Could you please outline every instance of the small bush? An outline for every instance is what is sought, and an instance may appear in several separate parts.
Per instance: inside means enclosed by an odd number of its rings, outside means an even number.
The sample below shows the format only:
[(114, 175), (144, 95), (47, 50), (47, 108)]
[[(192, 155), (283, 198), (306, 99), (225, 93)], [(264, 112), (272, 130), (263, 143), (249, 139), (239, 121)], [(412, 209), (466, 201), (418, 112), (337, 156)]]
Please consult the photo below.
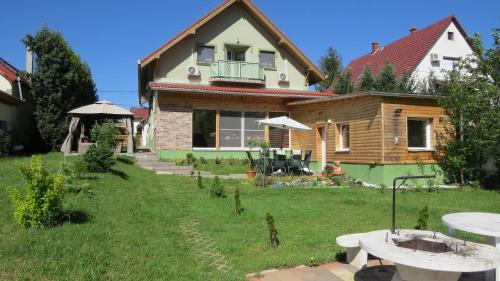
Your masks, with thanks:
[(203, 189), (204, 187), (203, 182), (202, 184), (202, 179), (200, 171), (198, 171), (197, 182), (198, 187), (199, 189)]
[(186, 156), (186, 160), (188, 164), (193, 164), (194, 161), (193, 160), (194, 157), (192, 153), (187, 153)]
[(242, 165), (248, 165), (249, 163), (249, 159), (248, 158), (244, 158), (242, 161)]
[(258, 186), (264, 186), (264, 185), (268, 186), (268, 185), (272, 184), (272, 178), (268, 177), (261, 173), (257, 173), (255, 179), (255, 185)]
[(207, 164), (208, 162), (204, 157), (200, 157), (200, 160), (201, 164)]
[(213, 183), (210, 189), (210, 196), (214, 198), (224, 198), (225, 196), (225, 192), (224, 187), (220, 181), (219, 177), (217, 176), (215, 176)]
[(198, 168), (198, 164), (196, 163), (194, 163), (193, 166), (194, 169)]
[(9, 155), (11, 151), (12, 146), (11, 143), (11, 139), (8, 133), (6, 132), (2, 129), (0, 129), (0, 157), (3, 157)]
[(214, 159), (215, 164), (221, 164), (222, 162), (221, 158), (217, 157)]
[(241, 212), (241, 208), (240, 193), (239, 188), (236, 188), (235, 191), (235, 211), (237, 215), (238, 213), (238, 216)]
[(272, 248), (277, 248), (280, 242), (279, 241), (277, 235), (278, 233), (274, 225), (274, 220), (273, 216), (269, 213), (267, 213), (266, 216), (267, 226), (268, 224), (269, 236)]
[(232, 158), (231, 157), (228, 161), (228, 164), (232, 166), (233, 165), (235, 164), (235, 160)]
[(119, 133), (114, 123), (107, 122), (109, 123), (95, 124), (91, 131), (91, 135), (92, 139), (95, 143), (89, 147), (87, 151), (83, 156), (84, 161), (86, 166), (86, 169), (91, 172), (105, 172), (109, 171), (116, 162), (113, 157), (114, 153), (114, 149), (116, 145), (115, 136)]
[(14, 218), (17, 223), (25, 227), (38, 227), (55, 225), (59, 220), (63, 212), (62, 203), (64, 192), (63, 187), (64, 177), (60, 175), (52, 175), (47, 172), (42, 156), (36, 155), (31, 158), (30, 163), (24, 164), (17, 163), (18, 168), (25, 180), (25, 191), (21, 192), (14, 188), (9, 188), (9, 191), (14, 211)]
[(331, 177), (331, 182), (332, 180), (333, 185), (338, 186), (344, 186), (346, 184), (345, 179), (340, 176), (333, 176), (335, 177)]
[(415, 229), (420, 230), (426, 230), (427, 228), (427, 223), (429, 216), (428, 206), (426, 204), (423, 209), (419, 211), (417, 220), (417, 224), (415, 227)]
[(81, 179), (84, 173), (85, 173), (88, 171), (87, 164), (83, 157), (81, 156), (77, 157), (72, 164), (72, 168), (74, 172), (76, 178)]

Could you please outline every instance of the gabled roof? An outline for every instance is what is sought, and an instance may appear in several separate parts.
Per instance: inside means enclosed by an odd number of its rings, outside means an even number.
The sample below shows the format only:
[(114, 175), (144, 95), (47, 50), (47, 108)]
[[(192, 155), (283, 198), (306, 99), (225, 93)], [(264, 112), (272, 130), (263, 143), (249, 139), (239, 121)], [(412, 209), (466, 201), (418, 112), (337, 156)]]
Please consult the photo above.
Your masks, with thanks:
[(335, 95), (331, 93), (302, 90), (278, 89), (256, 88), (235, 87), (200, 85), (175, 83), (166, 83), (150, 82), (149, 87), (154, 90), (180, 92), (201, 93), (224, 94), (247, 96), (274, 96), (288, 98), (306, 98), (331, 97)]
[(317, 68), (317, 66), (313, 63), (290, 41), (250, 0), (226, 0), (206, 15), (188, 27), (154, 51), (140, 61), (140, 68), (143, 68), (151, 62), (160, 57), (160, 55), (185, 38), (190, 35), (195, 34), (196, 30), (205, 24), (235, 3), (239, 3), (248, 10), (248, 12), (252, 15), (273, 35), (279, 39), (277, 44), (287, 47), (291, 53), (297, 57), (302, 64), (306, 66), (311, 75), (311, 84), (321, 81), (325, 75)]
[(149, 109), (140, 107), (132, 107), (131, 109), (130, 107), (130, 112), (132, 112), (134, 116), (134, 119), (137, 119), (141, 121), (149, 117)]
[(16, 81), (17, 78), (19, 74), (19, 70), (0, 57), (0, 74), (10, 80), (11, 82)]
[(371, 66), (373, 75), (377, 75), (386, 62), (390, 63), (394, 65), (395, 74), (399, 76), (403, 75), (407, 71), (412, 72), (429, 52), (444, 32), (449, 25), (453, 22), (464, 37), (467, 38), (467, 34), (456, 18), (452, 15), (422, 29), (410, 34), (379, 49), (372, 54), (370, 53), (352, 61), (346, 68), (352, 72), (352, 79), (357, 80), (366, 66)]

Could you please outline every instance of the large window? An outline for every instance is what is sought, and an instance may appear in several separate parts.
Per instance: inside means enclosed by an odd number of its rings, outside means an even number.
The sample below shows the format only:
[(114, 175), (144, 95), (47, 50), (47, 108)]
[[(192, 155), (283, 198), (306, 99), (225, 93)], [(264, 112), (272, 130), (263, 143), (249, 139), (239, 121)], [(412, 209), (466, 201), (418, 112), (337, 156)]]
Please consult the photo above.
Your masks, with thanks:
[(408, 149), (411, 150), (415, 150), (430, 149), (430, 125), (431, 121), (429, 119), (413, 118), (408, 118), (407, 123), (407, 127)]
[(246, 50), (242, 49), (244, 50), (239, 49), (241, 50), (228, 50), (227, 53), (227, 60), (232, 61), (240, 61), (244, 62), (245, 60), (245, 58)]
[(350, 128), (349, 124), (345, 123), (343, 123), (337, 125), (338, 137), (337, 151), (349, 151), (350, 149)]
[(265, 139), (265, 133), (264, 126), (259, 127), (258, 123), (257, 121), (265, 118), (265, 113), (261, 112), (248, 112), (226, 111), (220, 111), (220, 144), (221, 148), (243, 148), (247, 147), (248, 141), (254, 138), (261, 139)]
[[(270, 127), (269, 125), (269, 144), (271, 148), (288, 148), (289, 146), (289, 130), (285, 130), (278, 128)], [(278, 117), (285, 116), (289, 117), (289, 113), (287, 112), (270, 112), (269, 114), (269, 118), (274, 118)]]
[(212, 46), (198, 46), (197, 49), (197, 63), (204, 64), (209, 64), (213, 62), (214, 62), (214, 47)]
[(273, 52), (265, 51), (261, 51), (259, 55), (259, 59), (260, 65), (261, 66), (268, 69), (274, 69), (275, 67), (275, 53)]
[(193, 135), (192, 139), (194, 148), (216, 148), (216, 110), (193, 110)]
[(441, 62), (441, 67), (445, 70), (450, 71), (454, 69), (459, 66), (460, 60), (460, 58), (458, 57), (443, 57), (442, 64)]

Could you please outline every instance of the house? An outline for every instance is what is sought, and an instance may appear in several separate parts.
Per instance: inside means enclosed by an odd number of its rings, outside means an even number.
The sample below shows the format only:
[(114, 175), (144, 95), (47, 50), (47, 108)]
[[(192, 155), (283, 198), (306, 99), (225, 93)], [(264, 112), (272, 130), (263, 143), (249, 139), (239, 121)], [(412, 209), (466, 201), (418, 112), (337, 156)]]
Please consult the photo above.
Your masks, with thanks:
[(149, 110), (148, 108), (138, 107), (134, 107), (129, 110), (134, 114), (133, 127), (133, 134), (135, 138), (138, 134), (140, 137), (140, 141), (139, 145), (143, 147), (146, 147), (147, 143), (147, 132), (149, 127), (148, 120), (149, 114)]
[(444, 80), (447, 71), (451, 70), (458, 64), (461, 59), (473, 54), (471, 46), (467, 40), (467, 34), (455, 16), (449, 16), (431, 25), (419, 30), (415, 27), (412, 27), (408, 35), (387, 45), (384, 47), (380, 47), (378, 42), (372, 43), (371, 52), (350, 62), (346, 68), (352, 72), (352, 78), (355, 80), (359, 79), (365, 67), (371, 66), (373, 75), (376, 77), (386, 62), (393, 65), (395, 70), (395, 74), (400, 76), (408, 72), (416, 82), (423, 81), (429, 77), (432, 72), (437, 80)]
[(331, 93), (310, 91), (309, 86), (323, 80), (323, 73), (249, 0), (226, 0), (210, 12), (141, 60), (138, 65), (139, 85), (139, 93), (141, 104), (148, 102), (150, 110), (148, 137), (148, 146), (163, 158), (179, 158), (190, 152), (207, 157), (243, 157), (248, 141), (253, 138), (266, 139), (274, 147), (289, 147), (290, 138), (284, 138), (283, 144), (279, 129), (259, 127), (256, 121), (265, 118), (289, 115), (287, 103), (295, 101), (314, 99), (331, 96)]
[(30, 93), (30, 85), (29, 81), (23, 78), (20, 71), (2, 58), (0, 58), (0, 129), (1, 129), (11, 134), (14, 145), (21, 145), (25, 147), (29, 146), (33, 136), (36, 132), (34, 124), (33, 105)]

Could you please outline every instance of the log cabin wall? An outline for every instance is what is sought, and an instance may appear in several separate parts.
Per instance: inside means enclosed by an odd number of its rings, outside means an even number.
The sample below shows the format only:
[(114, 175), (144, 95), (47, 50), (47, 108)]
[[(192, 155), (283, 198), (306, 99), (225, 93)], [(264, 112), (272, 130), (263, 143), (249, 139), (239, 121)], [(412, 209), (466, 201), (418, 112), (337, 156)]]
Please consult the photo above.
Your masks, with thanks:
[[(447, 129), (450, 128), (447, 117), (443, 108), (438, 103), (437, 99), (407, 98), (384, 97), (382, 105), (384, 134), (383, 132), (384, 145), (383, 149), (384, 153), (383, 163), (387, 164), (414, 163), (436, 163), (435, 154), (435, 150), (437, 145), (444, 142), (448, 136)], [(423, 151), (412, 151), (408, 149), (408, 130), (407, 122), (408, 118), (420, 118), (429, 120), (430, 124), (430, 149)], [(395, 112), (398, 109), (402, 110), (399, 114)]]
[[(326, 154), (328, 162), (336, 161), (340, 161), (344, 163), (378, 163), (382, 161), (382, 121), (381, 104), (382, 98), (374, 96), (361, 96), (340, 100), (336, 100), (318, 103), (295, 105), (288, 106), (292, 118), (312, 128), (312, 132), (302, 132), (292, 131), (291, 136), (292, 149), (312, 149), (313, 153), (312, 159), (315, 161), (321, 161), (321, 141), (318, 128), (326, 126)], [(342, 123), (350, 125), (350, 151), (338, 151), (338, 125)], [(330, 118), (332, 123), (327, 123)]]

